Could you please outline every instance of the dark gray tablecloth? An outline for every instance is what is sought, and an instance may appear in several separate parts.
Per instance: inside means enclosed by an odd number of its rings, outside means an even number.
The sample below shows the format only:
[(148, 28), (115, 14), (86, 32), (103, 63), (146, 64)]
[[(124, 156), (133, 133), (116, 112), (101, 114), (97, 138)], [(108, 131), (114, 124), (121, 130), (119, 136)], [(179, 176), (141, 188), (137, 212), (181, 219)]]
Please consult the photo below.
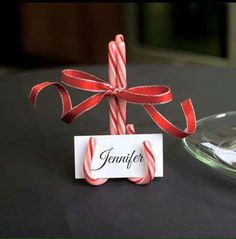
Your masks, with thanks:
[[(0, 77), (1, 86), (0, 101), (1, 109), (0, 132), (0, 236), (144, 236), (236, 236), (236, 194), (235, 190), (236, 182), (232, 179), (217, 172), (196, 160), (185, 151), (179, 139), (164, 134), (164, 178), (157, 178), (149, 186), (137, 186), (125, 179), (109, 180), (104, 186), (98, 187), (89, 186), (82, 180), (74, 180), (73, 135), (108, 134), (108, 104), (106, 99), (99, 106), (83, 115), (71, 125), (67, 125), (60, 120), (61, 110), (59, 94), (52, 88), (45, 90), (40, 94), (36, 111), (31, 105), (28, 98), (31, 87), (36, 84), (45, 81), (59, 81), (61, 69), (32, 71)], [(174, 101), (170, 104), (158, 106), (161, 112), (178, 125), (184, 127), (184, 120), (179, 104), (181, 100), (191, 97), (195, 107), (198, 119), (216, 113), (235, 110), (236, 69), (192, 66), (185, 67), (165, 65), (130, 65), (127, 69), (129, 86), (148, 84), (166, 84), (170, 86), (174, 94)], [(154, 133), (161, 132), (140, 106), (128, 104), (128, 121), (135, 124), (137, 133)], [(107, 80), (107, 68), (103, 66), (81, 67), (79, 68)], [(70, 89), (74, 104), (84, 99), (91, 94)]]

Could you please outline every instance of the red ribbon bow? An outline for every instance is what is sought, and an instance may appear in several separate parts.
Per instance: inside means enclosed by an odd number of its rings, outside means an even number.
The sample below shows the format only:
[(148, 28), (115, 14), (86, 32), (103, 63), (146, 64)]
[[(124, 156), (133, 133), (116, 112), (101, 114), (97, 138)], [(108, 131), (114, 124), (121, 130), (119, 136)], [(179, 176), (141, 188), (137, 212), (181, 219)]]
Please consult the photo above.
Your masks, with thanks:
[(164, 104), (172, 101), (173, 97), (170, 88), (164, 85), (160, 86), (156, 85), (144, 86), (139, 86), (126, 89), (113, 88), (110, 84), (100, 79), (93, 75), (84, 72), (71, 69), (62, 70), (62, 75), (61, 82), (73, 88), (74, 88), (97, 93), (74, 107), (72, 107), (70, 95), (66, 89), (61, 83), (55, 82), (44, 82), (34, 86), (30, 93), (30, 99), (35, 108), (38, 93), (43, 89), (53, 84), (57, 88), (62, 100), (62, 120), (67, 123), (71, 123), (76, 118), (82, 114), (98, 105), (104, 97), (108, 96), (112, 97), (115, 96), (123, 99), (130, 103), (141, 104), (152, 119), (159, 127), (168, 133), (177, 137), (183, 138), (195, 132), (196, 126), (196, 119), (194, 110), (190, 98), (180, 103), (185, 117), (187, 128), (183, 131), (179, 129), (165, 118), (162, 114), (159, 113), (153, 105), (158, 104)]

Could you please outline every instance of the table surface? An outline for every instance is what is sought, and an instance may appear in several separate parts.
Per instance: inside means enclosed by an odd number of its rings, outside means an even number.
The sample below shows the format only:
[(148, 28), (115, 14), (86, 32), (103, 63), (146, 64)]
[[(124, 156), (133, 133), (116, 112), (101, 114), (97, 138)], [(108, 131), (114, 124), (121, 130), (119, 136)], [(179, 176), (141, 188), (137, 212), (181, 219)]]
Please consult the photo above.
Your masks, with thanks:
[[(0, 126), (1, 130), (0, 141), (1, 166), (0, 171), (0, 236), (145, 236), (236, 236), (236, 203), (235, 180), (223, 175), (201, 163), (186, 152), (180, 140), (164, 133), (164, 178), (156, 178), (149, 186), (137, 186), (125, 179), (112, 179), (100, 187), (91, 187), (83, 180), (74, 180), (74, 174), (73, 135), (92, 135), (108, 133), (108, 104), (106, 99), (99, 106), (83, 115), (69, 126), (60, 120), (61, 111), (60, 98), (53, 87), (46, 89), (39, 95), (37, 109), (34, 110), (28, 98), (31, 87), (38, 83), (45, 81), (59, 81), (61, 72), (62, 68), (30, 71), (1, 77), (1, 90), (0, 99), (1, 109)], [(190, 97), (193, 101), (198, 119), (212, 114), (235, 110), (236, 69), (198, 66), (146, 65), (128, 65), (127, 70), (129, 86), (149, 84), (166, 84), (170, 86), (174, 94), (174, 102), (156, 107), (169, 119), (184, 128), (184, 121), (179, 102)], [(128, 123), (135, 123), (136, 133), (158, 133), (162, 131), (154, 124), (141, 106), (128, 104)], [(95, 75), (107, 80), (107, 66), (83, 66), (78, 68)], [(91, 94), (69, 88), (74, 104), (83, 100)]]

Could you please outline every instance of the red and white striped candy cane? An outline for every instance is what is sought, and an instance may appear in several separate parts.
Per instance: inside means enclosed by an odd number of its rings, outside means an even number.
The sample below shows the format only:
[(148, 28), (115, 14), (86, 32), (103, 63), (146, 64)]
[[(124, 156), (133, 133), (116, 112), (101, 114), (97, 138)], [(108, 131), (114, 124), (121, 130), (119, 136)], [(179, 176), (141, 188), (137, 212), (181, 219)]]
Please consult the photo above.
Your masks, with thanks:
[[(155, 175), (156, 167), (156, 163), (152, 148), (151, 144), (149, 141), (145, 140), (143, 143), (144, 160), (145, 159), (147, 163), (147, 174), (143, 177), (129, 178), (129, 180), (136, 184), (145, 185), (145, 184), (149, 184), (153, 179)], [(133, 125), (132, 124), (128, 124), (126, 127), (127, 129), (127, 133), (130, 134), (135, 134), (135, 130)]]
[[(123, 35), (119, 34), (120, 35), (116, 35), (116, 39), (117, 51), (116, 57), (117, 77), (117, 85), (119, 89), (122, 89), (127, 88), (126, 75), (126, 51), (124, 39)], [(118, 133), (121, 134), (125, 134), (126, 132), (126, 101), (122, 99), (118, 99), (117, 119)]]
[[(111, 41), (108, 45), (108, 62), (109, 80), (110, 84), (115, 88), (117, 87), (117, 83), (116, 78), (117, 77), (116, 70), (116, 59), (117, 49), (115, 41)], [(109, 97), (109, 124), (110, 134), (112, 135), (116, 135), (118, 134), (117, 121), (117, 111), (118, 107), (117, 98), (113, 96)]]
[(83, 172), (85, 179), (88, 183), (92, 185), (97, 186), (104, 184), (108, 179), (102, 178), (93, 178), (91, 174), (91, 166), (95, 149), (96, 145), (96, 140), (94, 137), (90, 137), (89, 140), (86, 150), (85, 154), (85, 158), (83, 164)]
[[(109, 80), (111, 85), (115, 88), (123, 89), (127, 87), (126, 76), (126, 53), (124, 39), (123, 35), (119, 34), (120, 35), (116, 35), (116, 42), (112, 41), (109, 43), (108, 48), (109, 75)], [(113, 96), (109, 98), (109, 105), (110, 109), (109, 114), (110, 123), (109, 124), (110, 130), (110, 134), (114, 135), (119, 134), (125, 134), (127, 129), (127, 134), (135, 134), (134, 126), (130, 124), (126, 126), (126, 100), (118, 99)], [(130, 178), (128, 179), (136, 184), (144, 185), (150, 183), (153, 179), (155, 175), (156, 168), (156, 164), (152, 149), (150, 142), (146, 140), (143, 143), (143, 147), (144, 157), (147, 163), (147, 173), (144, 177)], [(83, 171), (85, 179), (88, 183), (92, 185), (97, 186), (104, 184), (108, 179), (101, 178), (93, 178), (91, 174), (91, 166), (94, 152), (96, 145), (96, 139), (92, 137), (89, 140), (85, 155), (85, 159), (83, 165)]]

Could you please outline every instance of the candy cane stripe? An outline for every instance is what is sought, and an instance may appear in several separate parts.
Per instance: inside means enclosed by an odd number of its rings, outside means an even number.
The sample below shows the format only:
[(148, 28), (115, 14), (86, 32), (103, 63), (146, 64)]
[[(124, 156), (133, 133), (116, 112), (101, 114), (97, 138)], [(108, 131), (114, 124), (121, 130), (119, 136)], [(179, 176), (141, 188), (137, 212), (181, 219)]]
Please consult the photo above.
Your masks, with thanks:
[(91, 165), (95, 149), (96, 145), (96, 139), (92, 137), (90, 137), (89, 140), (85, 154), (85, 159), (83, 163), (83, 172), (85, 179), (88, 183), (92, 185), (97, 186), (104, 184), (108, 179), (100, 178), (93, 178), (91, 174)]
[[(117, 78), (116, 67), (117, 48), (117, 47), (115, 42), (113, 41), (111, 41), (108, 45), (108, 56), (109, 74), (109, 81), (113, 88), (115, 88), (117, 87), (116, 76)], [(117, 125), (118, 117), (117, 113), (118, 109), (118, 103), (116, 99), (112, 97), (109, 97), (109, 107), (110, 105), (109, 114), (109, 122), (110, 134), (114, 135), (118, 134), (118, 127)]]
[[(144, 177), (130, 178), (128, 179), (131, 181), (136, 184), (144, 185), (150, 183), (153, 179), (155, 175), (156, 168), (155, 164), (155, 159), (153, 154), (151, 144), (149, 141), (145, 140), (143, 143), (143, 145), (144, 157), (147, 163), (147, 172), (145, 176)], [(128, 135), (129, 134), (135, 134), (135, 130), (133, 124), (128, 124), (126, 127)]]
[[(116, 57), (117, 77), (117, 85), (119, 89), (122, 89), (127, 87), (126, 76), (126, 68), (125, 59), (125, 46), (124, 39), (123, 35), (119, 34), (120, 35), (116, 35), (117, 54)], [(121, 134), (125, 134), (126, 132), (126, 101), (125, 101), (122, 99), (118, 99), (117, 117), (118, 119), (118, 133)]]
[(146, 140), (144, 143), (144, 147), (146, 151), (147, 155), (148, 153), (150, 157), (152, 159), (154, 159), (154, 156), (152, 152), (151, 152), (149, 147), (148, 146)]
[(144, 153), (148, 162), (148, 169), (150, 170), (152, 177), (154, 177), (155, 171), (155, 159), (152, 153), (150, 155), (150, 149), (147, 148), (145, 144), (147, 144), (150, 142), (146, 141), (144, 143), (144, 148), (147, 150), (144, 150)]
[(121, 42), (119, 43), (120, 47), (119, 46), (118, 50), (120, 54), (121, 59), (124, 65), (125, 63), (126, 65), (125, 51), (124, 49), (122, 52), (120, 48), (125, 49), (125, 46), (124, 42)]

